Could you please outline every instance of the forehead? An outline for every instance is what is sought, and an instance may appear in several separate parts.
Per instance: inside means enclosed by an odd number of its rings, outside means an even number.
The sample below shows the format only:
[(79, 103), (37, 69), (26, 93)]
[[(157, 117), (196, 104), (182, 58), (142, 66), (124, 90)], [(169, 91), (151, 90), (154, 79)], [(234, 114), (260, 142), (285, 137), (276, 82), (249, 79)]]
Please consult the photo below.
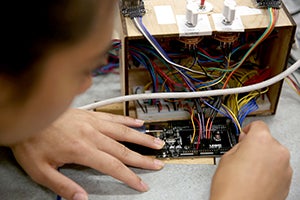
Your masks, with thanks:
[(90, 34), (88, 34), (87, 38), (90, 42), (90, 47), (92, 51), (94, 48), (98, 55), (102, 53), (104, 54), (109, 50), (111, 42), (114, 23), (115, 13), (116, 1), (110, 1), (106, 0), (102, 2), (97, 10), (98, 14), (97, 12)]

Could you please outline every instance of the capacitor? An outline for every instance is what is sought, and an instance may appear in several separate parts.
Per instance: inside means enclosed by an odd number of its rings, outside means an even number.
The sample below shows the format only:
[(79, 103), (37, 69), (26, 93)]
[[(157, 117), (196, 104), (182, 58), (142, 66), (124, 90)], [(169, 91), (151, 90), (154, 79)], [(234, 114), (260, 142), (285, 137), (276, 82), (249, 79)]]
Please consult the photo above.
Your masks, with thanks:
[(169, 147), (169, 151), (172, 153), (176, 152), (175, 151), (175, 147), (176, 146), (172, 145)]
[(180, 153), (181, 149), (182, 151), (182, 146), (180, 145), (176, 145), (175, 150), (176, 148), (176, 152)]
[(225, 0), (224, 3), (223, 11), (222, 13), (224, 17), (223, 21), (221, 22), (226, 25), (231, 25), (235, 18), (236, 6), (236, 2), (233, 0)]

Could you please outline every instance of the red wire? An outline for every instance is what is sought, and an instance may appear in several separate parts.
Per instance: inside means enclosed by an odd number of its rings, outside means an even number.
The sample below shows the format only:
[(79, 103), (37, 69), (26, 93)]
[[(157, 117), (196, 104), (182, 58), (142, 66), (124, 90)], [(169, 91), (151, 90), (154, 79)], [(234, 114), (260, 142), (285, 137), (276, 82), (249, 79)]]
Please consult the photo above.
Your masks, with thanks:
[(174, 86), (181, 86), (181, 84), (177, 83), (173, 80), (162, 70), (160, 68), (155, 62), (152, 62), (152, 64), (155, 70), (165, 79), (166, 79), (166, 84), (173, 90), (175, 89)]
[(198, 50), (205, 54), (207, 56), (213, 58), (218, 58), (221, 56), (214, 56), (210, 55), (207, 51), (199, 47)]
[(257, 74), (258, 73), (259, 74), (252, 77), (245, 82), (244, 83), (243, 85), (245, 86), (250, 85), (261, 82), (265, 80), (271, 76), (271, 68), (266, 68), (268, 69), (258, 70)]
[(204, 6), (205, 2), (205, 0), (201, 0), (200, 2), (200, 6)]
[(195, 120), (198, 124), (199, 129), (198, 133), (198, 137), (196, 149), (198, 150), (200, 145), (201, 139), (201, 137), (202, 129), (200, 121), (195, 117)]
[(300, 94), (300, 89), (296, 82), (290, 77), (288, 76), (287, 78), (289, 79), (299, 94)]

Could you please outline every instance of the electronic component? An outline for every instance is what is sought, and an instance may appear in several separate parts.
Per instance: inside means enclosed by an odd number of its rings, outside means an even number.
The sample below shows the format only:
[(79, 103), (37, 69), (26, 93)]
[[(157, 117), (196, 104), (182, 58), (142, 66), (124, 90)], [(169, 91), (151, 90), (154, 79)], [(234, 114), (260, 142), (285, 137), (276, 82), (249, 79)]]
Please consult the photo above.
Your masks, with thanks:
[(192, 9), (193, 7), (194, 12), (199, 14), (203, 14), (207, 13), (212, 12), (213, 8), (213, 5), (205, 0), (188, 0), (186, 1), (187, 5), (191, 5)]
[(231, 25), (234, 19), (235, 19), (235, 15), (236, 9), (235, 10), (236, 4), (237, 3), (233, 0), (225, 0), (224, 2), (223, 13), (222, 11), (224, 18), (222, 22), (223, 24), (227, 25)]
[(144, 155), (153, 155), (159, 158), (171, 158), (196, 157), (216, 157), (222, 155), (233, 147), (238, 141), (238, 137), (235, 129), (233, 123), (229, 120), (225, 118), (216, 118), (210, 130), (203, 130), (199, 135), (199, 127), (197, 126), (194, 128), (190, 120), (148, 123), (145, 124), (143, 132), (153, 136), (159, 138), (165, 142), (165, 146), (160, 150), (155, 150), (137, 145), (126, 143), (126, 146)]
[(142, 0), (121, 0), (120, 3), (120, 9), (123, 15), (127, 17), (133, 18), (136, 17), (140, 17), (142, 16), (146, 13), (144, 5), (144, 1)]
[(282, 1), (280, 0), (255, 0), (256, 7), (261, 8), (267, 8), (272, 7), (270, 8), (275, 8), (279, 9), (281, 7)]
[(195, 27), (197, 25), (198, 19), (198, 13), (197, 13), (195, 8), (193, 4), (189, 4), (189, 2), (186, 7), (186, 21), (187, 19), (186, 25), (189, 27)]
[[(206, 14), (208, 2), (196, 0), (145, 0), (145, 9), (137, 2), (134, 6), (127, 3), (127, 7), (149, 11), (142, 17), (135, 17), (128, 14), (130, 9), (121, 8), (122, 12), (120, 19), (123, 24), (121, 38), (122, 42), (121, 57), (122, 95), (136, 94), (139, 98), (128, 99), (129, 102), (124, 103), (124, 114), (145, 120), (146, 124), (145, 133), (161, 138), (166, 142), (166, 146), (160, 151), (139, 147), (131, 146), (140, 153), (165, 158), (192, 156), (214, 156), (221, 155), (232, 147), (237, 141), (237, 134), (241, 129), (245, 117), (249, 115), (269, 115), (275, 113), (282, 84), (281, 82), (245, 92), (223, 93), (209, 96), (211, 91), (227, 91), (231, 89), (242, 88), (253, 84), (257, 84), (277, 75), (286, 68), (287, 55), (290, 50), (296, 27), (290, 17), (280, 17), (289, 15), (285, 9), (271, 9), (280, 7), (281, 1), (268, 1), (256, 0), (253, 4), (247, 0), (236, 0), (237, 6), (251, 6), (265, 7), (270, 8), (259, 15), (246, 15), (238, 24), (240, 18), (235, 17), (235, 1), (227, 0), (224, 3), (226, 7), (223, 17), (221, 8), (224, 1), (215, 1), (211, 3), (215, 9)], [(177, 24), (161, 24), (157, 19), (157, 13), (151, 12), (162, 5), (168, 5), (177, 19)], [(184, 30), (192, 30), (202, 24), (202, 19), (206, 19), (209, 23), (217, 21), (211, 30), (200, 35), (184, 34), (178, 29), (179, 25), (184, 27)], [(192, 16), (185, 16), (187, 4), (195, 5), (190, 8)], [(163, 11), (159, 17), (167, 17)], [(197, 94), (188, 96), (186, 92)], [(221, 24), (224, 18), (227, 25)], [(186, 21), (192, 26), (186, 27)], [(155, 94), (155, 98), (147, 93), (149, 93)], [(124, 13), (131, 18), (124, 17)], [(201, 96), (201, 92), (208, 94)], [(164, 91), (169, 94), (164, 96)], [(210, 132), (209, 137), (205, 134)], [(220, 24), (221, 29), (216, 24)], [(217, 131), (218, 127), (222, 130)]]

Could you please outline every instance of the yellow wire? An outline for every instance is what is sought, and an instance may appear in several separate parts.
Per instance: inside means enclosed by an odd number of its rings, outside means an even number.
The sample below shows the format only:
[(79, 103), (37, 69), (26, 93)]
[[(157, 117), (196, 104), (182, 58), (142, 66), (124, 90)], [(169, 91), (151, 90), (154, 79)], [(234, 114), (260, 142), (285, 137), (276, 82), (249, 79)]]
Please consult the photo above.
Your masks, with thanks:
[(299, 95), (300, 95), (300, 93), (294, 86), (288, 78), (285, 78), (286, 81), (291, 88)]
[[(227, 101), (227, 105), (231, 110), (234, 115), (237, 116), (239, 111), (241, 107), (257, 96), (257, 92), (252, 93), (250, 92), (249, 94), (243, 97), (239, 101), (238, 96), (240, 95), (236, 94), (230, 95)], [(231, 86), (238, 87), (242, 86), (245, 81), (249, 80), (249, 78), (250, 78), (257, 74), (257, 71), (255, 70), (246, 71), (246, 70), (241, 68), (234, 74), (238, 77), (239, 81), (236, 81), (231, 79), (229, 83)]]
[(149, 83), (144, 86), (144, 90), (150, 89), (149, 88), (152, 83), (151, 80)]
[(229, 108), (224, 104), (221, 105), (229, 112), (229, 113), (236, 123), (236, 125), (237, 125), (240, 132), (242, 132), (242, 129), (240, 124), (237, 118)]
[(193, 128), (193, 135), (191, 140), (191, 144), (193, 144), (195, 137), (196, 133), (196, 129), (193, 117), (194, 117), (194, 110), (192, 107), (191, 111), (192, 109), (191, 114), (191, 120)]
[(216, 82), (209, 85), (203, 86), (198, 88), (199, 90), (204, 89), (208, 87), (211, 87), (218, 84), (223, 81), (223, 80), (226, 76), (226, 73), (224, 73), (222, 78)]

